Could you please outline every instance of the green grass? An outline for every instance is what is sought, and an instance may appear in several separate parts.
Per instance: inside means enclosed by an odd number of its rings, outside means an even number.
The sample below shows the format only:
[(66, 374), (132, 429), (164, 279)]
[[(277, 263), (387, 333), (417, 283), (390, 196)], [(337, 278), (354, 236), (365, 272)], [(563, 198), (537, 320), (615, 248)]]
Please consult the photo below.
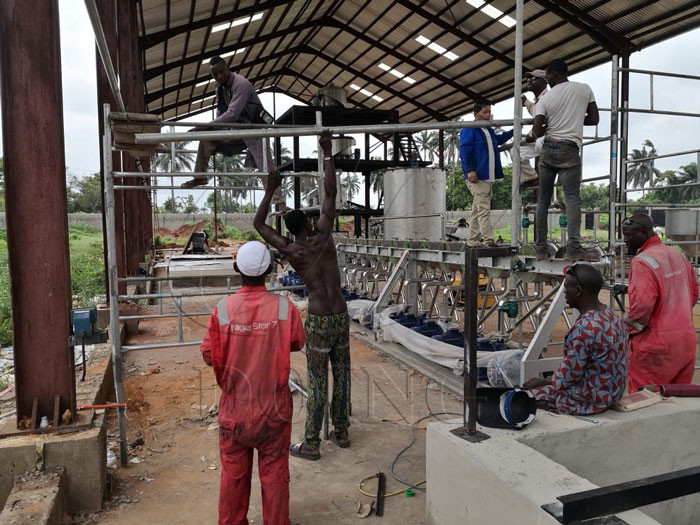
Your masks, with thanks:
[(182, 237), (175, 237), (164, 235), (156, 235), (155, 240), (154, 238), (156, 247), (167, 245), (171, 245), (184, 246), (188, 238)]
[[(69, 233), (70, 258), (73, 302), (73, 306), (90, 306), (96, 304), (105, 293), (103, 252), (102, 243), (102, 234), (99, 230), (80, 224), (70, 225)], [(8, 253), (5, 230), (0, 230), (0, 344), (6, 345), (11, 343), (11, 321)]]

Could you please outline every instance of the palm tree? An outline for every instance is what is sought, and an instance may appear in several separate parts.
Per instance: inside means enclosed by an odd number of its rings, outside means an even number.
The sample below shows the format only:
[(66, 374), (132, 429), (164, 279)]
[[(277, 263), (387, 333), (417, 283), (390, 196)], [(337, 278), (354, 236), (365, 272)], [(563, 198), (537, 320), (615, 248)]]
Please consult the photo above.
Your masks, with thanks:
[[(453, 128), (444, 131), (444, 154), (446, 158), (448, 166), (452, 166), (458, 161), (459, 143), (460, 129)], [(463, 120), (459, 118), (458, 121)]]
[[(647, 184), (654, 185), (654, 177), (657, 177), (662, 173), (654, 167), (654, 159), (628, 164), (627, 173), (627, 181), (629, 186), (633, 188), (642, 188)], [(634, 160), (643, 159), (656, 156), (658, 153), (653, 143), (649, 139), (643, 140), (643, 146), (641, 150), (635, 148), (628, 156), (628, 160)]]
[(190, 142), (179, 142), (174, 145), (176, 151), (174, 165), (171, 167), (171, 160), (172, 158), (170, 153), (157, 153), (152, 156), (151, 163), (153, 171), (158, 172), (180, 172), (191, 171), (195, 154), (182, 152), (184, 151)]
[[(300, 192), (303, 200), (304, 200), (303, 196), (315, 189), (318, 185), (318, 179), (310, 177), (300, 177)], [(285, 197), (291, 197), (294, 192), (294, 181), (296, 177), (289, 176), (282, 179), (282, 191)]]
[(417, 145), (418, 150), (421, 154), (422, 158), (433, 162), (437, 152), (438, 140), (438, 136), (436, 132), (429, 132), (424, 130), (417, 135), (414, 135), (414, 139)]
[(370, 188), (373, 192), (378, 194), (378, 201), (377, 208), (381, 207), (383, 196), (384, 189), (383, 185), (384, 183), (383, 179), (384, 175), (384, 171), (375, 171), (370, 174)]
[(356, 173), (346, 173), (343, 181), (347, 188), (347, 200), (352, 201), (353, 196), (359, 192), (360, 186), (360, 179)]
[[(698, 182), (698, 164), (694, 162), (684, 166), (681, 166), (678, 174), (681, 184), (694, 183)], [(683, 202), (694, 200), (700, 198), (700, 186), (687, 186), (682, 189), (681, 197)]]

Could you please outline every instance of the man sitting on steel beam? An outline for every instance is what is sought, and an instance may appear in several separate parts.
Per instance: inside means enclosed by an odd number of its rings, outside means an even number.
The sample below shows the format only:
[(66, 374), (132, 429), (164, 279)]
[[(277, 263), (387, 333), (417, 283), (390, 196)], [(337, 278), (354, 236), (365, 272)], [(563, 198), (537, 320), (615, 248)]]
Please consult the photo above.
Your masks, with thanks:
[[(252, 123), (259, 124), (270, 123), (270, 119), (251, 83), (244, 77), (230, 70), (225, 60), (219, 56), (215, 56), (210, 61), (209, 66), (211, 75), (216, 82), (216, 99), (217, 117), (211, 122), (218, 123)], [(263, 169), (263, 152), (262, 139), (257, 138), (240, 141), (218, 141), (200, 140), (194, 169), (196, 173), (206, 173), (210, 158), (213, 153), (222, 153), (228, 156), (242, 153), (247, 148), (247, 153), (244, 165), (250, 168)], [(208, 179), (204, 176), (198, 176), (182, 184), (183, 189), (206, 184)], [(285, 201), (280, 189), (274, 195), (273, 204), (284, 204)], [(272, 157), (268, 147), (266, 150), (268, 171), (274, 169)], [(194, 131), (203, 131), (206, 127), (192, 129)], [(266, 173), (260, 177), (266, 184)]]
[(320, 434), (327, 395), (328, 381), (328, 363), (330, 359), (333, 377), (332, 415), (334, 430), (330, 438), (341, 448), (349, 448), (350, 368), (349, 321), (346, 302), (342, 294), (336, 249), (331, 232), (336, 215), (337, 183), (331, 143), (331, 132), (325, 129), (320, 136), (319, 145), (323, 152), (324, 170), (324, 197), (320, 216), (314, 226), (303, 210), (292, 210), (283, 217), (289, 232), (296, 237), (294, 241), (282, 236), (274, 229), (265, 223), (273, 193), (281, 185), (281, 178), (277, 172), (270, 172), (269, 183), (254, 220), (254, 227), (268, 243), (285, 255), (296, 272), (301, 276), (308, 290), (308, 315), (305, 325), (307, 341), (306, 345), (308, 393), (305, 438), (303, 442), (292, 445), (290, 455), (309, 460), (320, 460)]
[(526, 382), (522, 387), (533, 390), (539, 408), (553, 412), (574, 415), (589, 415), (603, 412), (621, 398), (626, 386), (628, 362), (628, 331), (622, 320), (609, 308), (597, 299), (603, 284), (603, 278), (599, 270), (589, 264), (576, 264), (568, 268), (563, 286), (567, 303), (581, 313), (565, 338), (563, 360), (550, 379), (533, 378)]

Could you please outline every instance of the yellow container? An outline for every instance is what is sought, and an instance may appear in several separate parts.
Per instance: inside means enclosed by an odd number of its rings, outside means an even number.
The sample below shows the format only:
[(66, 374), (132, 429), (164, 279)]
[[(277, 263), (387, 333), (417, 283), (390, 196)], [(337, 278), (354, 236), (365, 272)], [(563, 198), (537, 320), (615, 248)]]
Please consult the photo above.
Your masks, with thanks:
[[(487, 309), (491, 307), (495, 304), (495, 297), (491, 295), (489, 296), (477, 296), (477, 304), (479, 308), (481, 308), (485, 300)], [(480, 272), (478, 280), (478, 287), (480, 291), (485, 291), (487, 287), (488, 283), (488, 279), (486, 275)], [(461, 277), (457, 275), (452, 284), (454, 286), (461, 286)], [(457, 301), (459, 305), (463, 306), (464, 305), (462, 296), (462, 292), (460, 291), (457, 297)]]

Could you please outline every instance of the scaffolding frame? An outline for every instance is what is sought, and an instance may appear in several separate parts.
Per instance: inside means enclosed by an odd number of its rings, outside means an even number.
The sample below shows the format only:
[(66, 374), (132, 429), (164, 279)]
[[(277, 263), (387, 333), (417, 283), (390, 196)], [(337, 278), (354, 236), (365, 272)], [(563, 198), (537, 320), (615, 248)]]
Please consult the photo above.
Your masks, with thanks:
[[(324, 129), (345, 134), (410, 133), (427, 130), (459, 129), (469, 127), (514, 126), (513, 169), (511, 235), (514, 245), (519, 244), (522, 213), (520, 183), (520, 142), (523, 125), (532, 123), (532, 119), (523, 119), (520, 98), (522, 86), (523, 0), (516, 0), (516, 34), (514, 80), (514, 119), (507, 120), (464, 122), (460, 121), (324, 127), (318, 111), (315, 126), (276, 127), (263, 125), (259, 127), (249, 126), (244, 129), (233, 129), (191, 132), (145, 133), (136, 135), (136, 144), (173, 143), (188, 140), (232, 140), (244, 138), (262, 138), (291, 137), (319, 135)], [(629, 53), (622, 56), (622, 68), (619, 55), (612, 55), (611, 90), (611, 117), (609, 137), (593, 137), (592, 144), (609, 140), (610, 145), (608, 258), (611, 270), (616, 268), (616, 232), (628, 206), (626, 181), (628, 138), (628, 117), (630, 113), (651, 113), (678, 116), (700, 117), (700, 114), (653, 109), (653, 76), (671, 76), (698, 80), (700, 77), (634, 69), (629, 68)], [(136, 190), (177, 189), (174, 185), (163, 187), (126, 185), (115, 187), (111, 156), (113, 150), (109, 120), (109, 105), (104, 104), (104, 153), (105, 211), (107, 219), (108, 256), (110, 291), (110, 325), (112, 333), (112, 352), (117, 403), (123, 402), (122, 349), (119, 339), (119, 301), (127, 297), (144, 298), (136, 296), (120, 296), (117, 289), (116, 240), (114, 202), (114, 192), (121, 190)], [(98, 45), (115, 98), (123, 106), (115, 73), (109, 59), (109, 53), (93, 0), (85, 0), (95, 31)], [(629, 76), (630, 72), (650, 75), (650, 109), (628, 108)], [(126, 432), (124, 408), (118, 408), (120, 455), (121, 464), (126, 466)], [(510, 259), (508, 297), (517, 298), (518, 282), (512, 270), (516, 261), (524, 263), (515, 254)], [(318, 156), (319, 197), (323, 201), (323, 167), (322, 154), (319, 149)], [(153, 177), (174, 175), (118, 172), (120, 177)], [(227, 188), (216, 185), (212, 188), (205, 186), (192, 189), (220, 191)], [(624, 283), (624, 255), (620, 256), (620, 279)], [(481, 262), (484, 267), (493, 266), (493, 260)], [(671, 203), (646, 207), (671, 207)], [(199, 343), (180, 341), (180, 345), (191, 345)], [(181, 123), (162, 123), (166, 125), (193, 125)], [(162, 343), (159, 347), (176, 346), (171, 343)], [(260, 174), (242, 174), (236, 176), (259, 176)], [(621, 199), (617, 202), (618, 188)], [(602, 180), (607, 177), (600, 177), (592, 180)]]

